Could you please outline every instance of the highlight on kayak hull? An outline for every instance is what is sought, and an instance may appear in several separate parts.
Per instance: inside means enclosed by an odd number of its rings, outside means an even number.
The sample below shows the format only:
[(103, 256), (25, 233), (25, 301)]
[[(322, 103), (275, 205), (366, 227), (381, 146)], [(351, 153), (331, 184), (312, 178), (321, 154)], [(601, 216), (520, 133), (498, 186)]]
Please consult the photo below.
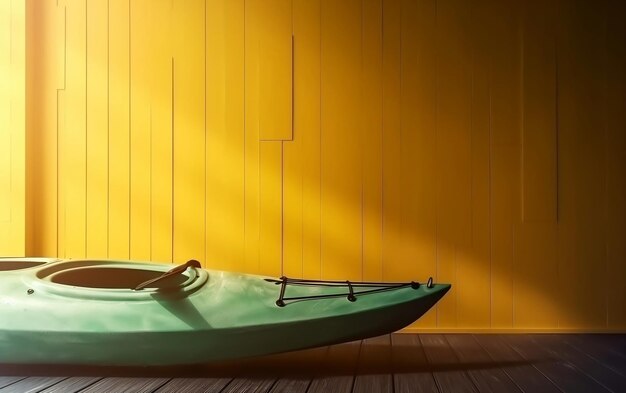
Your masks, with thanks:
[(390, 333), (408, 325), (428, 311), (450, 288), (448, 284), (420, 283), (380, 283), (304, 280), (282, 277), (278, 279), (253, 275), (201, 269), (198, 263), (190, 263), (170, 269), (169, 265), (120, 261), (81, 260), (47, 263), (40, 266), (0, 274), (0, 363), (120, 365), (166, 365), (200, 363), (283, 352), (339, 343)]

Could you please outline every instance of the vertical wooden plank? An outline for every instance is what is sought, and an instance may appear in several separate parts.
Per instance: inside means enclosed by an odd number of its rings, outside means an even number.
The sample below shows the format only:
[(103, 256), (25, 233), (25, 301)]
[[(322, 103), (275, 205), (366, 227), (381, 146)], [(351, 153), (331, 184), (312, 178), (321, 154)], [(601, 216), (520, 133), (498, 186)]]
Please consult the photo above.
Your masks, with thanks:
[(64, 110), (65, 121), (63, 154), (65, 155), (64, 172), (58, 175), (65, 178), (65, 256), (71, 258), (85, 258), (86, 234), (86, 90), (86, 0), (68, 2), (66, 6), (67, 62), (66, 67), (67, 73)]
[(245, 212), (244, 208), (245, 202), (245, 167), (245, 138), (244, 96), (245, 58), (245, 22), (244, 17), (245, 5), (243, 1), (227, 1), (226, 6), (226, 17), (229, 34), (225, 37), (226, 72), (225, 119), (225, 145), (230, 147), (227, 151), (232, 162), (228, 165), (231, 170), (227, 173), (226, 180), (230, 191), (227, 203), (227, 220), (232, 223), (231, 235), (233, 246), (228, 249), (228, 259), (232, 261), (234, 270), (242, 272), (245, 262), (244, 249)]
[(607, 135), (606, 143), (607, 149), (607, 174), (606, 207), (607, 225), (606, 229), (607, 243), (607, 287), (612, 289), (608, 292), (607, 324), (610, 329), (626, 329), (626, 287), (623, 283), (623, 277), (626, 277), (626, 266), (623, 262), (626, 258), (626, 244), (623, 240), (626, 236), (626, 207), (623, 202), (626, 198), (626, 180), (624, 176), (624, 168), (626, 168), (626, 114), (623, 104), (626, 100), (626, 26), (623, 22), (626, 11), (626, 3), (616, 0), (608, 1), (607, 15), (607, 75), (606, 109)]
[(87, 79), (86, 108), (87, 132), (86, 147), (87, 151), (86, 164), (86, 256), (90, 258), (106, 258), (108, 253), (108, 81), (108, 4), (106, 0), (90, 1), (87, 5), (86, 25), (87, 29), (87, 50), (86, 55)]
[(283, 220), (282, 187), (283, 181), (282, 170), (283, 166), (282, 153), (283, 149), (282, 142), (261, 142), (259, 156), (259, 177), (260, 203), (259, 221), (260, 229), (259, 238), (260, 242), (259, 251), (260, 274), (271, 276), (282, 276), (282, 224)]
[(240, 271), (245, 270), (244, 261), (244, 59), (244, 1), (234, 1), (216, 0), (207, 2), (206, 19), (206, 51), (207, 55), (206, 76), (206, 174), (207, 178), (206, 221), (207, 230), (206, 237), (206, 265), (212, 268)]
[(11, 0), (11, 79), (12, 85), (10, 89), (12, 95), (11, 100), (11, 127), (12, 132), (11, 141), (11, 217), (12, 227), (9, 236), (14, 255), (25, 255), (25, 236), (26, 232), (25, 223), (25, 203), (26, 199), (25, 192), (26, 164), (25, 160), (26, 144), (25, 136), (26, 132), (25, 118), (26, 100), (25, 92), (26, 62), (26, 40), (25, 36), (26, 6), (25, 0)]
[(26, 28), (27, 56), (26, 70), (27, 74), (26, 85), (26, 188), (26, 255), (57, 255), (57, 126), (56, 112), (57, 106), (56, 98), (58, 82), (57, 67), (60, 60), (57, 56), (57, 49), (64, 41), (64, 37), (57, 37), (57, 7), (55, 3), (48, 2), (42, 3), (27, 2)]
[[(294, 136), (296, 143), (301, 137), (302, 149), (301, 159), (302, 164), (302, 276), (312, 278), (321, 278), (320, 246), (321, 238), (320, 205), (321, 201), (320, 192), (321, 181), (320, 176), (320, 123), (321, 119), (320, 104), (320, 94), (321, 82), (320, 78), (321, 34), (320, 0), (294, 0), (293, 6), (294, 40)], [(288, 156), (291, 150), (285, 149), (285, 166), (289, 165)], [(291, 199), (285, 198), (286, 203), (290, 203)]]
[(67, 254), (66, 231), (66, 209), (67, 202), (66, 193), (66, 178), (60, 175), (65, 172), (67, 158), (63, 154), (66, 148), (65, 138), (66, 120), (65, 122), (66, 91), (63, 89), (57, 91), (57, 135), (58, 141), (57, 150), (58, 160), (57, 167), (58, 179), (57, 188), (58, 192), (57, 223), (57, 256), (61, 258), (65, 258)]
[(292, 40), (292, 0), (252, 0), (261, 3), (256, 7), (256, 11), (251, 17), (259, 18), (256, 33), (259, 45), (258, 59), (259, 75), (259, 133), (261, 140), (292, 140)]
[(57, 63), (56, 72), (56, 82), (57, 86), (56, 95), (56, 125), (55, 123), (57, 142), (56, 148), (57, 158), (57, 188), (57, 204), (56, 208), (57, 226), (57, 256), (61, 257), (66, 255), (65, 231), (66, 214), (65, 177), (60, 175), (64, 172), (65, 163), (66, 159), (63, 153), (65, 146), (64, 140), (65, 128), (65, 98), (67, 61), (66, 50), (67, 45), (66, 32), (66, 19), (67, 13), (65, 5), (63, 1), (58, 1), (55, 14), (55, 32), (54, 37), (57, 42), (55, 54)]
[(437, 326), (447, 327), (456, 326), (458, 322), (458, 295), (467, 291), (462, 286), (474, 286), (464, 275), (466, 268), (474, 268), (467, 265), (471, 235), (471, 213), (470, 209), (471, 187), (471, 174), (470, 170), (471, 154), (471, 51), (469, 15), (471, 10), (465, 1), (453, 1), (437, 2), (437, 41), (439, 48), (437, 55), (438, 62), (437, 87), (437, 125), (436, 148), (438, 172), (437, 187), (437, 281), (453, 283), (452, 290), (439, 304), (437, 311)]
[(150, 225), (150, 252), (151, 260), (155, 261), (172, 262), (172, 151), (172, 71), (171, 22), (172, 2), (168, 0), (151, 1), (152, 13), (150, 57), (151, 67), (151, 106), (150, 117), (151, 131), (150, 178)]
[(322, 1), (321, 10), (321, 164), (321, 218), (322, 238), (321, 247), (322, 277), (329, 279), (347, 278), (351, 279), (360, 278), (362, 274), (362, 209), (361, 154), (362, 138), (359, 120), (362, 98), (360, 66), (362, 58), (361, 43), (361, 2), (355, 0), (343, 2)]
[(11, 29), (11, 1), (3, 1), (0, 8), (0, 101), (0, 190), (10, 190), (0, 194), (0, 229), (1, 241), (0, 246), (3, 253), (8, 254), (14, 252), (13, 248), (10, 242), (12, 205), (11, 182), (12, 167), (11, 163), (12, 151), (11, 141), (12, 133), (11, 117), (12, 91), (11, 42), (12, 38)]
[(134, 260), (150, 260), (151, 244), (150, 232), (151, 224), (151, 161), (152, 133), (151, 110), (152, 80), (150, 76), (154, 67), (151, 56), (151, 28), (153, 9), (152, 2), (147, 0), (131, 0), (130, 5), (130, 174), (130, 215), (129, 219), (130, 231), (130, 258)]
[(225, 2), (220, 0), (211, 0), (206, 2), (206, 97), (206, 226), (206, 264), (212, 268), (228, 270), (232, 270), (233, 261), (229, 261), (227, 248), (235, 245), (230, 243), (231, 228), (226, 217), (226, 203), (225, 192), (227, 172), (224, 168), (232, 162), (220, 153), (233, 147), (227, 145), (224, 136), (226, 132), (226, 120), (225, 111), (227, 107), (225, 100), (227, 88), (225, 81), (226, 69), (225, 49), (226, 25)]
[(363, 232), (363, 279), (376, 281), (382, 279), (382, 186), (383, 182), (382, 173), (382, 79), (382, 0), (363, 0), (362, 5), (362, 76), (361, 85), (363, 89), (362, 97), (361, 124), (363, 135), (362, 181), (363, 193), (362, 208)]
[[(283, 182), (282, 186), (283, 194), (283, 230), (282, 234), (283, 256), (283, 274), (289, 277), (303, 277), (303, 235), (304, 227), (303, 217), (304, 213), (303, 196), (303, 174), (302, 147), (303, 137), (299, 130), (294, 132), (294, 137), (293, 141), (287, 141), (283, 142)], [(294, 113), (294, 118), (300, 114)], [(294, 81), (294, 85), (300, 82)]]
[(109, 242), (108, 257), (115, 259), (128, 259), (130, 255), (129, 231), (130, 209), (129, 201), (130, 195), (130, 153), (129, 136), (130, 114), (129, 110), (130, 102), (129, 90), (130, 86), (130, 59), (129, 55), (130, 47), (130, 29), (129, 0), (109, 0), (109, 35), (108, 39), (109, 65), (109, 111), (108, 115), (109, 129), (109, 173), (108, 198)]
[(598, 275), (598, 265), (606, 269), (605, 219), (601, 213), (605, 202), (606, 188), (606, 110), (603, 106), (606, 101), (605, 78), (604, 73), (606, 69), (605, 34), (606, 3), (600, 3), (592, 8), (582, 1), (565, 2), (561, 0), (559, 8), (558, 48), (558, 108), (559, 221), (559, 273), (563, 315), (560, 327), (577, 328), (599, 328), (606, 325), (607, 290), (582, 293), (578, 288), (587, 284), (590, 278)]
[(558, 297), (557, 287), (553, 283), (554, 277), (558, 276), (557, 254), (556, 195), (557, 188), (556, 159), (556, 107), (556, 1), (532, 1), (526, 3), (521, 16), (523, 20), (523, 48), (522, 63), (523, 77), (522, 158), (522, 223), (516, 235), (516, 266), (515, 270), (516, 288), (514, 300), (515, 326), (522, 328), (556, 328), (558, 323), (558, 307), (555, 301)]
[(522, 174), (522, 212), (524, 221), (556, 221), (556, 170), (556, 107), (556, 13), (557, 3), (553, 1), (531, 1), (526, 3), (523, 11), (523, 65), (523, 87)]
[(2, 9), (4, 22), (6, 27), (0, 30), (1, 39), (0, 50), (3, 52), (0, 59), (0, 68), (3, 73), (0, 81), (3, 92), (0, 96), (0, 125), (2, 129), (0, 133), (0, 142), (3, 146), (0, 151), (5, 156), (0, 161), (0, 187), (6, 191), (0, 202), (0, 251), (9, 255), (23, 256), (25, 252), (25, 141), (25, 112), (26, 108), (25, 85), (26, 48), (25, 25), (26, 5), (24, 0), (11, 0), (5, 2)]
[(491, 2), (493, 25), (491, 47), (492, 58), (490, 83), (491, 97), (491, 216), (492, 243), (491, 254), (491, 327), (496, 328), (513, 327), (513, 266), (516, 260), (515, 230), (521, 220), (520, 201), (521, 167), (520, 169), (521, 83), (519, 19), (515, 1)]
[(244, 204), (245, 208), (244, 215), (244, 272), (255, 273), (259, 271), (259, 153), (260, 148), (259, 143), (260, 138), (259, 129), (260, 116), (259, 111), (260, 83), (259, 66), (259, 42), (256, 33), (259, 28), (259, 19), (257, 18), (261, 4), (257, 1), (245, 1), (244, 23), (245, 39), (244, 45), (245, 51), (244, 57), (245, 77), (244, 92), (245, 90), (244, 117), (245, 131), (244, 150), (245, 154), (244, 161), (244, 183), (245, 195)]
[(202, 258), (205, 254), (205, 71), (205, 3), (199, 0), (189, 1), (176, 0), (173, 6), (174, 89), (173, 100), (174, 109), (173, 120), (173, 146), (174, 152), (173, 185), (174, 189), (173, 248), (174, 261)]
[(294, 127), (292, 140), (283, 142), (283, 172), (282, 197), (283, 201), (282, 264), (282, 274), (291, 277), (303, 277), (303, 217), (304, 213), (303, 196), (303, 144), (305, 128), (301, 129), (301, 119), (303, 108), (300, 99), (306, 100), (307, 96), (302, 94), (300, 87), (307, 82), (306, 73), (300, 73), (300, 67), (306, 68), (306, 53), (300, 54), (300, 49), (305, 51), (309, 49), (300, 45), (307, 42), (306, 30), (302, 31), (301, 23), (310, 17), (303, 13), (303, 5), (301, 1), (292, 1), (292, 20), (293, 28), (292, 34), (293, 46), (292, 50), (293, 64), (293, 121)]
[[(404, 222), (401, 237), (402, 257), (399, 261), (403, 271), (397, 278), (425, 281), (436, 273), (437, 196), (436, 191), (436, 154), (435, 147), (437, 143), (436, 112), (437, 52), (436, 42), (430, 38), (436, 34), (436, 1), (414, 2), (405, 0), (402, 4), (401, 71), (401, 153), (402, 165), (401, 172), (403, 188), (402, 197), (402, 218)], [(424, 316), (416, 325), (434, 327), (437, 314), (433, 311)]]
[(516, 288), (513, 307), (515, 328), (528, 329), (550, 329), (558, 327), (558, 322), (561, 311), (558, 300), (560, 296), (558, 288), (554, 281), (555, 277), (559, 277), (557, 247), (557, 223), (533, 223), (527, 222), (520, 226), (516, 234), (516, 259), (517, 263), (515, 269)]
[(469, 328), (488, 328), (490, 324), (490, 287), (491, 281), (490, 260), (490, 213), (490, 104), (490, 57), (489, 46), (492, 28), (489, 18), (489, 2), (484, 0), (471, 3), (471, 29), (472, 51), (471, 77), (472, 81), (471, 102), (471, 157), (470, 161), (471, 175), (471, 244), (465, 266), (460, 266), (459, 273), (465, 277), (462, 285), (458, 288), (458, 325)]
[(383, 195), (382, 202), (383, 215), (382, 222), (382, 280), (397, 280), (403, 274), (396, 269), (400, 266), (401, 250), (402, 221), (401, 146), (401, 70), (402, 4), (400, 0), (383, 1), (382, 42), (382, 111), (382, 174), (383, 180), (382, 191)]

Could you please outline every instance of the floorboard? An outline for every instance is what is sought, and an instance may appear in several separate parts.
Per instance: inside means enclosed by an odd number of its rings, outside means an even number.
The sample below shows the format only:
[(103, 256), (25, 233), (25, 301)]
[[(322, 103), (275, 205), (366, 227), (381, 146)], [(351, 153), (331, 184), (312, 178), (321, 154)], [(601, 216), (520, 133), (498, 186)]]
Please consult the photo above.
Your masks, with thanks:
[(392, 361), (395, 393), (439, 393), (431, 368), (428, 363), (418, 335), (414, 334), (394, 334), (392, 337)]
[(584, 374), (609, 390), (613, 392), (618, 392), (626, 389), (626, 377), (618, 373), (607, 367), (602, 363), (570, 346), (562, 340), (561, 335), (533, 335), (529, 338), (553, 356), (562, 359), (575, 367)]
[(0, 376), (0, 388), (2, 388), (8, 386), (17, 382), (25, 378), (26, 377), (20, 376)]
[(87, 387), (92, 385), (103, 379), (98, 377), (72, 377), (66, 379), (43, 390), (39, 393), (75, 393), (80, 391)]
[(325, 370), (328, 347), (321, 347), (308, 350), (285, 354), (284, 356), (277, 357), (279, 359), (274, 368), (275, 375), (280, 378), (272, 388), (271, 393), (306, 393), (311, 385), (314, 376), (327, 375), (332, 372)]
[(626, 349), (620, 351), (619, 344), (611, 344), (611, 341), (599, 340), (593, 335), (561, 335), (561, 339), (570, 346), (592, 357), (614, 371), (626, 377)]
[(430, 365), (433, 369), (433, 374), (441, 393), (453, 392), (455, 393), (474, 392), (478, 392), (477, 388), (469, 377), (467, 373), (459, 364), (459, 360), (452, 349), (449, 345), (444, 335), (438, 334), (421, 334), (420, 339), (427, 359)]
[(512, 335), (482, 334), (394, 334), (339, 345), (257, 358), (204, 365), (177, 367), (107, 367), (43, 365), (0, 365), (0, 393), (271, 393), (370, 393), (523, 392), (527, 393), (590, 392), (622, 392), (626, 382), (626, 335), (570, 334), (516, 334)]
[(84, 393), (151, 393), (168, 382), (169, 378), (141, 378), (119, 377), (107, 377), (77, 392)]
[(38, 376), (36, 377), (30, 377), (26, 378), (0, 389), (0, 393), (35, 393), (39, 392), (60, 382), (67, 377), (42, 377)]
[(312, 381), (307, 393), (351, 393), (354, 383), (356, 367), (362, 345), (361, 341), (339, 344), (340, 345), (331, 346), (326, 353), (324, 372), (327, 374), (315, 377)]
[(364, 339), (362, 346), (360, 355), (358, 361), (357, 371), (352, 392), (355, 393), (393, 393), (393, 382), (391, 364), (391, 343), (390, 334), (365, 340)]
[(277, 380), (273, 378), (236, 378), (228, 384), (222, 391), (222, 393), (265, 393), (269, 392)]
[(229, 378), (176, 378), (169, 381), (154, 392), (157, 393), (219, 393), (233, 380)]
[(545, 361), (544, 359), (535, 359), (535, 362), (526, 360), (512, 348), (503, 341), (500, 337), (492, 335), (485, 334), (483, 335), (474, 335), (475, 339), (488, 354), (495, 363), (500, 365), (500, 367), (515, 383), (523, 392), (530, 393), (542, 392), (543, 393), (559, 393), (560, 391), (553, 382), (549, 379), (536, 368), (534, 363)]
[(445, 336), (450, 346), (454, 351), (461, 362), (461, 368), (466, 369), (470, 377), (480, 392), (490, 393), (521, 392), (519, 388), (504, 371), (500, 368), (498, 363), (494, 362), (487, 353), (470, 334), (455, 334)]
[(574, 393), (607, 392), (608, 390), (587, 376), (570, 363), (559, 357), (555, 356), (532, 340), (528, 335), (506, 335), (503, 340), (508, 344), (525, 359), (534, 362), (539, 359), (544, 361), (536, 362), (535, 367), (539, 370), (557, 385), (562, 391)]

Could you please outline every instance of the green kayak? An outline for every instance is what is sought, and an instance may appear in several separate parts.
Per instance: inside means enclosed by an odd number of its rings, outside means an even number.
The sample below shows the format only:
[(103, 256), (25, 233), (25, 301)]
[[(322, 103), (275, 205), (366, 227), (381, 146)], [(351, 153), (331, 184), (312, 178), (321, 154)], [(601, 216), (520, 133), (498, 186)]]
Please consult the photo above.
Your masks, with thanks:
[(451, 285), (416, 282), (394, 283), (302, 280), (283, 277), (276, 278), (202, 269), (196, 260), (172, 269), (164, 264), (93, 260), (60, 260), (37, 258), (0, 258), (0, 363), (19, 364), (158, 365), (191, 364), (276, 353), (351, 341), (393, 332), (410, 324), (432, 307), (449, 289)]

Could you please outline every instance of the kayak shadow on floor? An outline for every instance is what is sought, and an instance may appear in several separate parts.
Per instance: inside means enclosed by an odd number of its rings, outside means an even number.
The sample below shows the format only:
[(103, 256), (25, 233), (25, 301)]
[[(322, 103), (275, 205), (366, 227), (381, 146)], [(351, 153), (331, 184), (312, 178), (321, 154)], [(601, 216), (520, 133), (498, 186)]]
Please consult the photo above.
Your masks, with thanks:
[(457, 360), (452, 362), (428, 362), (422, 349), (411, 346), (394, 346), (392, 351), (388, 345), (368, 345), (366, 349), (359, 341), (327, 347), (253, 358), (197, 365), (133, 367), (69, 365), (26, 365), (0, 364), (0, 376), (69, 376), (134, 377), (183, 377), (206, 378), (233, 378), (237, 377), (258, 378), (279, 378), (283, 377), (302, 378), (312, 378), (328, 376), (398, 374), (428, 373), (464, 370), (475, 370), (522, 366), (551, 362), (556, 360), (548, 357), (527, 360), (493, 359), (489, 361), (462, 362)]

